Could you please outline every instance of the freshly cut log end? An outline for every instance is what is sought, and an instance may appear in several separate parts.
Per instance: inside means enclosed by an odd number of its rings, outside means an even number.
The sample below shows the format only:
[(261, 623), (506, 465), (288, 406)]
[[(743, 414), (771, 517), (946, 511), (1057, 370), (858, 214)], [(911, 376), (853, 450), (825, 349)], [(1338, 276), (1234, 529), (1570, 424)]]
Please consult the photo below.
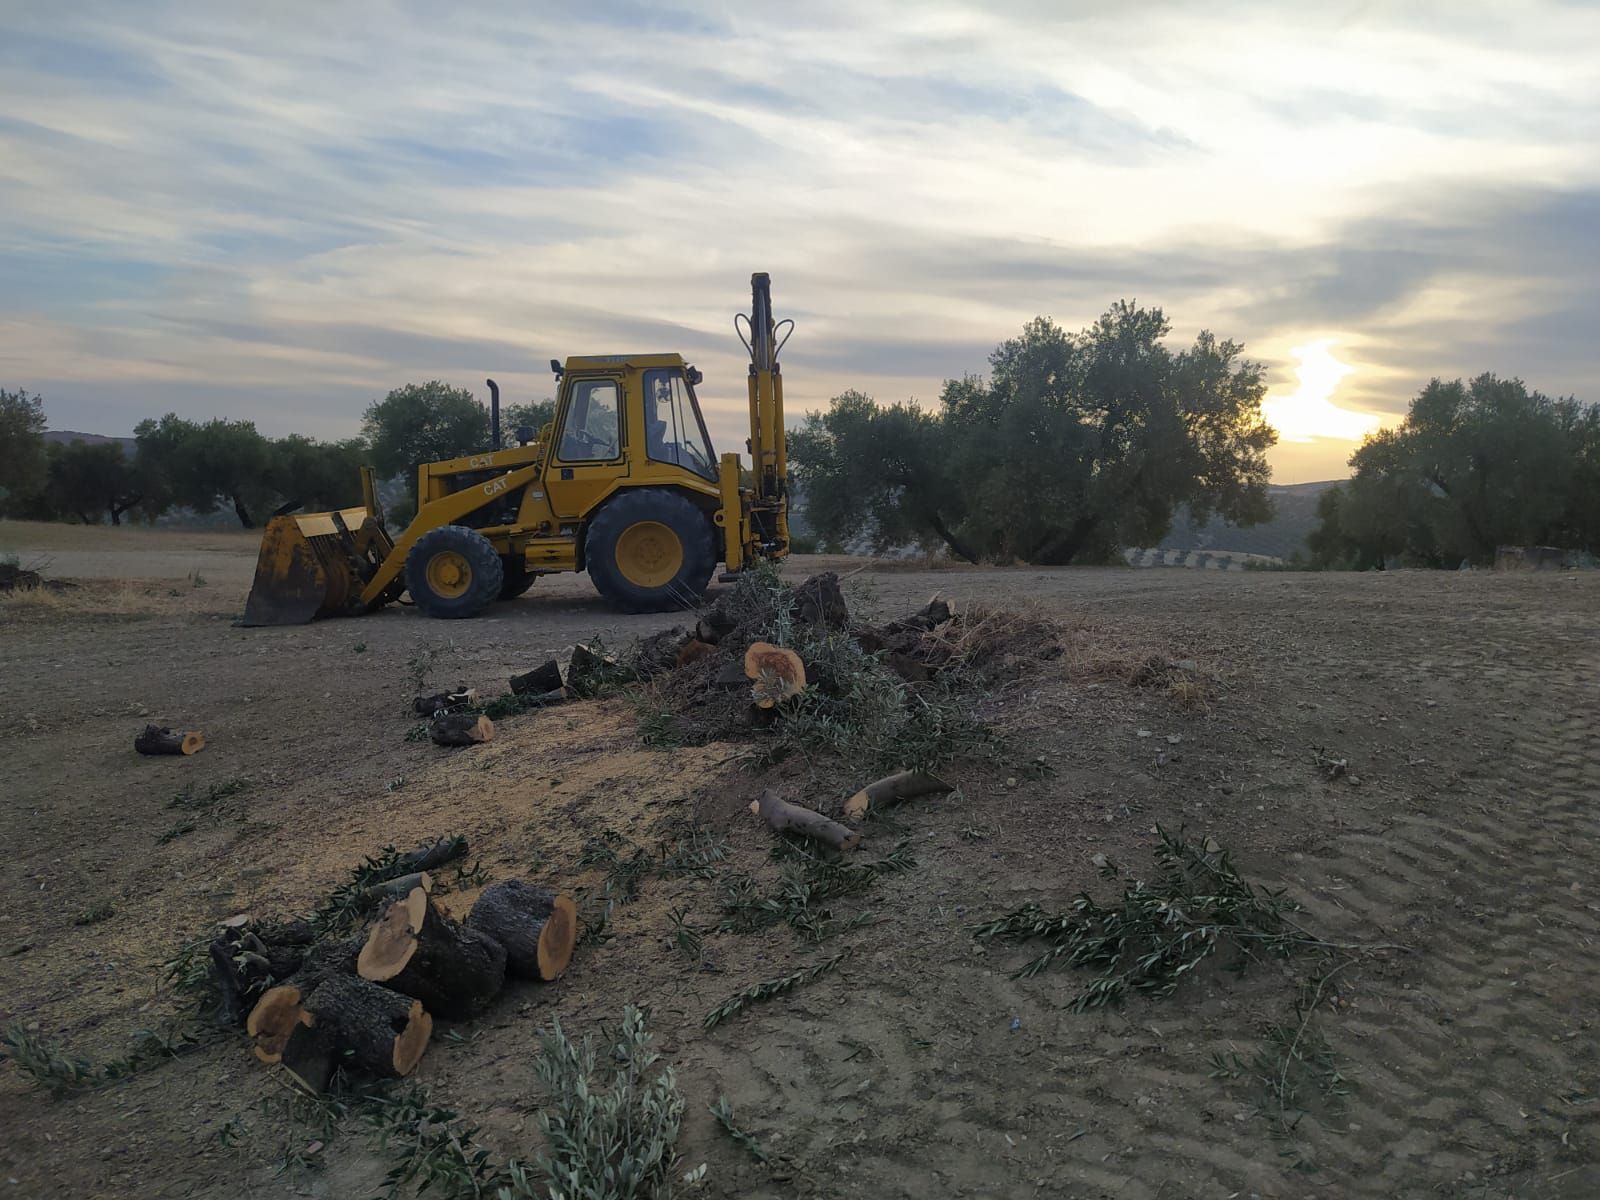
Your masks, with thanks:
[(559, 664), (556, 659), (551, 659), (529, 672), (510, 677), (509, 684), (511, 692), (519, 696), (530, 695), (542, 695), (562, 689), (563, 681)]
[(487, 715), (464, 713), (447, 713), (434, 718), (429, 727), (430, 738), (437, 744), (444, 746), (465, 746), (487, 742), (493, 739), (495, 730), (493, 722)]
[(744, 670), (747, 677), (753, 681), (753, 699), (760, 708), (771, 708), (802, 691), (806, 685), (806, 673), (804, 663), (800, 656), (792, 650), (764, 642), (754, 642), (747, 649), (744, 661)]
[(903, 771), (868, 784), (845, 802), (843, 812), (847, 819), (859, 821), (870, 811), (924, 795), (949, 793), (954, 788), (930, 773), (915, 771)]
[(421, 1002), (356, 976), (340, 975), (328, 978), (307, 998), (306, 1005), (317, 1025), (330, 1031), (354, 1065), (374, 1075), (386, 1078), (403, 1077), (411, 1073), (424, 1053), (432, 1033), (433, 1019)]
[(379, 982), (387, 981), (402, 971), (415, 953), (419, 934), (424, 925), (429, 903), (429, 889), (419, 883), (402, 897), (389, 904), (371, 930), (357, 958), (357, 973), (363, 978)]
[(518, 978), (550, 981), (562, 974), (570, 962), (577, 939), (577, 911), (572, 899), (549, 888), (518, 880), (507, 880), (488, 886), (478, 898), (465, 923), (492, 938), (505, 948), (507, 973)]
[(507, 956), (505, 948), (491, 936), (453, 921), (418, 887), (402, 900), (392, 901), (374, 925), (356, 962), (359, 977), (378, 982), (421, 1001), (429, 1011), (447, 1019), (465, 1019), (487, 1007), (504, 983)]
[(262, 1063), (275, 1064), (281, 1061), (286, 1047), (298, 1028), (314, 1025), (314, 1016), (303, 1007), (301, 990), (293, 985), (280, 985), (267, 990), (249, 1014), (246, 1025), (246, 1032), (255, 1042), (254, 1053)]
[(861, 840), (861, 835), (814, 810), (785, 801), (775, 791), (768, 789), (750, 805), (751, 811), (759, 816), (776, 832), (792, 831), (841, 851), (856, 849)]
[(206, 746), (206, 736), (198, 731), (174, 731), (169, 728), (148, 725), (135, 737), (134, 747), (138, 753), (145, 755), (194, 755)]

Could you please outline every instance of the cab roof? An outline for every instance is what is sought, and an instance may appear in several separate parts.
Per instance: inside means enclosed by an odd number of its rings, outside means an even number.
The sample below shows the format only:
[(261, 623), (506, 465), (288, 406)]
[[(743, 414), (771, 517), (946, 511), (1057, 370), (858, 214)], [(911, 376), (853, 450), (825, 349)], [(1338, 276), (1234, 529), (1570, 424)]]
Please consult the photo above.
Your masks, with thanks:
[(687, 366), (686, 360), (679, 353), (648, 353), (639, 354), (568, 356), (563, 370), (570, 372), (615, 370), (620, 367), (629, 367), (639, 369)]

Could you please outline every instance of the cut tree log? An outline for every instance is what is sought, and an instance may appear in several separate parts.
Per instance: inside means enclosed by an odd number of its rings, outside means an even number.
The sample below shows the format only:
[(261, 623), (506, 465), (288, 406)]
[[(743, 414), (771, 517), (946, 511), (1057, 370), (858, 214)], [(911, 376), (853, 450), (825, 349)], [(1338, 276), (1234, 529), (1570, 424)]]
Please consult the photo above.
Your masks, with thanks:
[(543, 695), (563, 688), (563, 682), (559, 663), (554, 659), (550, 659), (538, 667), (523, 674), (512, 676), (509, 681), (509, 686), (512, 693), (519, 696), (530, 695)]
[(861, 841), (860, 834), (811, 809), (796, 805), (784, 800), (773, 789), (767, 789), (758, 800), (751, 803), (750, 810), (759, 816), (776, 832), (792, 831), (841, 851), (853, 850)]
[(753, 681), (752, 693), (754, 701), (760, 708), (769, 709), (799, 693), (806, 685), (805, 663), (795, 651), (765, 642), (754, 642), (747, 649), (743, 663), (746, 676)]
[(469, 847), (466, 836), (459, 834), (444, 837), (435, 842), (399, 856), (395, 861), (392, 869), (398, 872), (421, 872), (433, 870), (467, 854)]
[(203, 749), (206, 743), (205, 735), (197, 731), (175, 731), (167, 727), (148, 725), (134, 739), (134, 750), (143, 755), (192, 755)]
[(413, 705), (414, 710), (418, 715), (431, 716), (441, 711), (448, 712), (472, 706), (477, 700), (477, 690), (472, 688), (462, 687), (443, 692), (419, 695), (414, 698)]
[(429, 733), (432, 740), (438, 745), (455, 747), (472, 745), (492, 741), (495, 731), (493, 722), (486, 714), (448, 713), (436, 717), (430, 722)]
[(283, 1048), (278, 1065), (308, 1092), (319, 1095), (325, 1092), (340, 1061), (339, 1042), (331, 1030), (313, 1020), (312, 1024), (295, 1025)]
[(386, 1078), (410, 1075), (425, 1051), (432, 1031), (433, 1019), (421, 1001), (352, 975), (336, 975), (323, 982), (303, 1003), (316, 1024), (331, 1033), (351, 1063), (376, 1076)]
[(849, 798), (844, 804), (843, 813), (848, 820), (859, 821), (869, 812), (924, 795), (950, 793), (953, 787), (929, 773), (917, 771), (903, 771), (868, 784)]
[(431, 875), (426, 870), (407, 874), (394, 879), (370, 885), (360, 891), (363, 902), (374, 908), (383, 901), (406, 896), (414, 889), (419, 887), (431, 894), (433, 883)]
[(487, 1007), (502, 987), (506, 971), (506, 950), (497, 940), (476, 929), (465, 927), (448, 917), (419, 886), (402, 899), (391, 901), (373, 926), (357, 960), (357, 975), (419, 999), (430, 1012), (447, 1019), (464, 1019)]
[(299, 968), (287, 982), (298, 988), (302, 996), (307, 996), (330, 977), (337, 975), (351, 975), (355, 973), (358, 954), (365, 942), (365, 935), (357, 934), (347, 938), (319, 943), (308, 950)]
[(549, 981), (558, 977), (568, 966), (576, 943), (577, 927), (576, 907), (571, 898), (552, 889), (519, 880), (507, 880), (485, 887), (465, 921), (468, 926), (493, 938), (505, 948), (507, 973), (518, 978)]
[(261, 1062), (271, 1065), (281, 1061), (284, 1049), (297, 1028), (310, 1026), (315, 1020), (303, 1005), (301, 988), (292, 984), (284, 984), (267, 989), (249, 1014), (246, 1024), (246, 1034), (254, 1040), (254, 1053)]

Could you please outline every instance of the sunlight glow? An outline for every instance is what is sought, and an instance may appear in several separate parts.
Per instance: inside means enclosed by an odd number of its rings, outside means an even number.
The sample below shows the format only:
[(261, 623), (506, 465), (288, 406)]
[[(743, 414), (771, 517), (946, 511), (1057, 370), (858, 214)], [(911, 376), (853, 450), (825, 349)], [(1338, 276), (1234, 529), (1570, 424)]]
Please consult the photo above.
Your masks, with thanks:
[(1356, 442), (1379, 426), (1380, 419), (1377, 415), (1360, 413), (1338, 407), (1330, 399), (1341, 380), (1354, 369), (1335, 358), (1330, 349), (1332, 339), (1324, 339), (1292, 348), (1291, 353), (1300, 361), (1296, 371), (1298, 386), (1292, 392), (1267, 396), (1262, 403), (1263, 414), (1285, 442), (1309, 442), (1322, 437)]

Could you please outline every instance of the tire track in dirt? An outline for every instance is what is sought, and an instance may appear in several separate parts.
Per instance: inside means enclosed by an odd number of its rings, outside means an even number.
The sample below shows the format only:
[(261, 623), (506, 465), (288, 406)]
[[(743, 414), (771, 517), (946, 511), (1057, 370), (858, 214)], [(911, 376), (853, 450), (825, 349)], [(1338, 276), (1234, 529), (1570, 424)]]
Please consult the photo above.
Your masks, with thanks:
[(1313, 887), (1305, 902), (1320, 924), (1355, 938), (1404, 913), (1409, 927), (1393, 932), (1415, 950), (1366, 983), (1356, 1007), (1343, 1018), (1323, 1021), (1331, 1040), (1356, 1069), (1345, 1135), (1323, 1126), (1312, 1133), (1322, 1160), (1346, 1194), (1397, 1196), (1438, 1192), (1528, 1196), (1589, 1195), (1596, 1185), (1593, 1106), (1571, 1106), (1571, 1096), (1593, 1096), (1600, 1083), (1591, 1025), (1595, 992), (1591, 963), (1600, 939), (1593, 887), (1600, 834), (1600, 719), (1592, 694), (1542, 675), (1543, 709), (1559, 713), (1548, 727), (1522, 728), (1507, 753), (1492, 753), (1474, 774), (1474, 797), (1448, 797), (1450, 813), (1395, 813), (1380, 836), (1354, 834), (1320, 865), (1343, 884), (1337, 893)]

